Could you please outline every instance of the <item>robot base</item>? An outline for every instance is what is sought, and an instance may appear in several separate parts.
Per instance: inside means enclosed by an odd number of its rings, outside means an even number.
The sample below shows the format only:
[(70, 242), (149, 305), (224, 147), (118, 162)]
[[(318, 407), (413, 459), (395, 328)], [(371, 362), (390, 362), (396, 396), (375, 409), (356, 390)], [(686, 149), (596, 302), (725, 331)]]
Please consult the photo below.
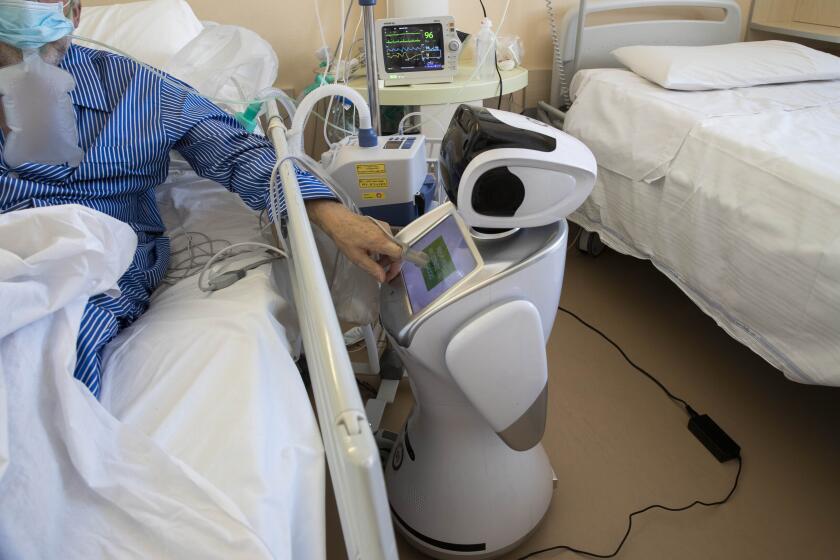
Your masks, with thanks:
[[(386, 480), (395, 524), (411, 544), (430, 556), (438, 558), (494, 558), (514, 548), (536, 530), (548, 509), (553, 493), (554, 474), (542, 444), (521, 453), (508, 447), (468, 402), (457, 398), (447, 403), (424, 403), (415, 408), (390, 455), (386, 467)], [(423, 378), (421, 385), (448, 382), (432, 374)], [(412, 379), (412, 388), (415, 392), (432, 387), (418, 387)], [(402, 355), (403, 360), (411, 360), (410, 355)]]
[(415, 548), (427, 556), (444, 560), (456, 560), (464, 558), (487, 559), (499, 557), (517, 548), (534, 534), (541, 525), (543, 520), (529, 533), (514, 543), (505, 548), (496, 551), (490, 552), (485, 556), (468, 553), (446, 553), (441, 548), (429, 546), (426, 540), (422, 540), (416, 536), (401, 521), (392, 511), (395, 524), (400, 534)]

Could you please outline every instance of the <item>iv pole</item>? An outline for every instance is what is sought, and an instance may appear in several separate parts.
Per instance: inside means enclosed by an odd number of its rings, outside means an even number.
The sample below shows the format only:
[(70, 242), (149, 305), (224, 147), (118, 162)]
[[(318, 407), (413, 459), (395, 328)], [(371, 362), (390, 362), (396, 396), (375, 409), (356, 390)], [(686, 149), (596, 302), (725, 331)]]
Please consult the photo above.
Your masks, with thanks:
[(381, 135), (381, 122), (379, 98), (379, 87), (378, 70), (376, 50), (376, 35), (374, 10), (378, 0), (358, 0), (363, 13), (365, 55), (367, 71), (367, 80), (368, 102), (372, 119), (372, 127), (377, 135)]

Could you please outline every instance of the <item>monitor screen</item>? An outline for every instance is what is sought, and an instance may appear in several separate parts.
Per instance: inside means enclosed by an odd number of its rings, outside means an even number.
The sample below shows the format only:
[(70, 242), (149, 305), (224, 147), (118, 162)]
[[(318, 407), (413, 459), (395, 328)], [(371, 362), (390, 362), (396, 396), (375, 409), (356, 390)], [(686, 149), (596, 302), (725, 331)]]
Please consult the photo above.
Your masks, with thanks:
[(393, 73), (443, 70), (445, 61), (443, 24), (438, 23), (428, 23), (430, 24), (388, 25), (382, 27), (382, 38), (383, 52), (386, 72)]
[(429, 264), (421, 268), (407, 261), (403, 266), (402, 274), (413, 313), (417, 314), (474, 270), (477, 263), (468, 243), (457, 223), (454, 216), (450, 215), (412, 245), (412, 248), (426, 253), (430, 258)]

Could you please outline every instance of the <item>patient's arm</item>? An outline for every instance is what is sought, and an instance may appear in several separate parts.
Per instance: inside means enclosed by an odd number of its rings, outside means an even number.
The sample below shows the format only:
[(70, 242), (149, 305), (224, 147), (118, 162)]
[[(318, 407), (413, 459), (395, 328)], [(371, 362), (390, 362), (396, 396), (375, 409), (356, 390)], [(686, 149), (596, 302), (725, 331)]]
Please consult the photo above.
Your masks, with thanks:
[[(402, 252), (401, 247), (384, 235), (381, 229), (368, 219), (350, 211), (340, 203), (326, 200), (314, 200), (306, 203), (308, 213), (312, 222), (333, 239), (337, 246), (350, 260), (373, 276), (380, 282), (391, 281), (399, 272), (400, 268), (399, 263)], [(378, 262), (373, 260), (372, 255), (380, 255)]]
[[(208, 101), (195, 95), (187, 93), (163, 83), (162, 108), (163, 123), (175, 149), (181, 153), (199, 175), (220, 183), (239, 195), (252, 208), (258, 210), (266, 208), (268, 201), (268, 185), (276, 160), (274, 148), (265, 138), (247, 133), (235, 120)], [(303, 197), (307, 202), (307, 209), (312, 221), (333, 239), (340, 250), (356, 264), (382, 282), (391, 279), (398, 273), (401, 248), (384, 234), (378, 227), (367, 219), (351, 212), (335, 200), (333, 192), (309, 173), (297, 169), (297, 175)], [(285, 212), (285, 201), (280, 190), (280, 212)], [(373, 260), (372, 255), (382, 255), (379, 263)]]
[[(256, 210), (262, 210), (268, 206), (268, 187), (271, 174), (276, 161), (274, 149), (268, 140), (263, 137), (247, 133), (233, 118), (205, 99), (193, 94), (189, 94), (164, 82), (162, 86), (162, 121), (173, 148), (179, 152), (199, 175), (217, 182), (238, 194), (247, 205)], [(298, 170), (297, 174), (304, 200), (321, 199), (335, 199), (332, 191), (308, 173)], [(285, 203), (280, 190), (280, 211), (285, 212)]]

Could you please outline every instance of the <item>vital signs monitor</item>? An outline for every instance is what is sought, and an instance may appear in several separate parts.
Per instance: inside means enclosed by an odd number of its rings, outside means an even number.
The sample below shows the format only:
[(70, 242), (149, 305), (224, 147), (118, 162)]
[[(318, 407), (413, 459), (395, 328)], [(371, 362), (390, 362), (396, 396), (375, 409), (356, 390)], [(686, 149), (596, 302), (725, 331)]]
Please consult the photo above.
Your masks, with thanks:
[(444, 83), (453, 81), (457, 72), (458, 56), (461, 46), (455, 27), (454, 18), (449, 16), (417, 18), (392, 18), (377, 21), (378, 49), (378, 60), (379, 72), (386, 86), (432, 83)]

